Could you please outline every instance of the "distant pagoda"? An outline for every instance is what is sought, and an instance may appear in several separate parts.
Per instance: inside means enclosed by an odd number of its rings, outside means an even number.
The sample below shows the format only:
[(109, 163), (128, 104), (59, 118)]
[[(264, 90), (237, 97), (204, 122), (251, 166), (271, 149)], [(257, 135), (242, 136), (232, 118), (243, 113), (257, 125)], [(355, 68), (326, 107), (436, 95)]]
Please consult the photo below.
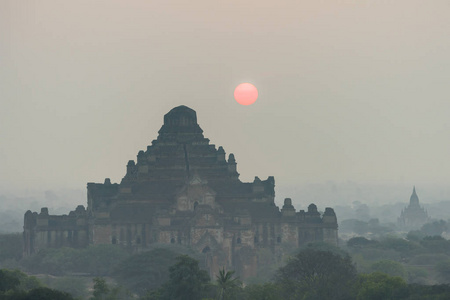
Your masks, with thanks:
[(402, 211), (400, 216), (398, 220), (400, 227), (404, 229), (420, 229), (423, 225), (429, 221), (429, 217), (426, 210), (420, 206), (418, 197), (414, 185), (412, 194), (410, 198), (410, 202), (408, 206)]

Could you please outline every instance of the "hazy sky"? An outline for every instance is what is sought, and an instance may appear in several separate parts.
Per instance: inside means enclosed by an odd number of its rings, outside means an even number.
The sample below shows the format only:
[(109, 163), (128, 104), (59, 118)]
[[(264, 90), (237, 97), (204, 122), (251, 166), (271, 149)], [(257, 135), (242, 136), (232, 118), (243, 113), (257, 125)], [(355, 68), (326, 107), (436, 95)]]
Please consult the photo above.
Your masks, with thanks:
[[(183, 104), (196, 110), (200, 125), (211, 142), (235, 154), (242, 180), (253, 180), (255, 174), (262, 179), (274, 174), (278, 186), (330, 180), (418, 185), (433, 184), (449, 186), (450, 169), (450, 1), (382, 1), (284, 1), (203, 0), (127, 1), (0, 0), (0, 189), (29, 188), (84, 188), (87, 182), (102, 182), (106, 176), (119, 183), (125, 172), (125, 165), (156, 138), (165, 114), (173, 107)], [(241, 82), (252, 82), (259, 90), (259, 100), (250, 107), (239, 106), (233, 98), (234, 87)]]

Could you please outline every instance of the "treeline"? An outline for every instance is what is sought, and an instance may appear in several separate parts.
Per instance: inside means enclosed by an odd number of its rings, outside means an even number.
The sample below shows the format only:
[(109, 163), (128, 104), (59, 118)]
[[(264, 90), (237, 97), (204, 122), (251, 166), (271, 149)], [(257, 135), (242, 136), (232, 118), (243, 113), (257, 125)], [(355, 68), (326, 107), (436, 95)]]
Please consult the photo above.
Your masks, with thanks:
[(5, 300), (72, 300), (74, 299), (70, 294), (60, 291), (43, 286), (41, 282), (32, 276), (29, 276), (24, 273), (17, 270), (12, 271), (4, 269), (0, 269), (0, 299)]
[(369, 274), (357, 274), (356, 268), (349, 255), (341, 252), (324, 251), (312, 248), (308, 248), (301, 251), (288, 261), (286, 265), (278, 269), (272, 281), (262, 284), (242, 286), (238, 279), (233, 277), (233, 273), (222, 270), (213, 282), (209, 281), (205, 272), (199, 269), (196, 261), (186, 256), (178, 257), (176, 264), (169, 269), (169, 279), (158, 289), (149, 291), (147, 295), (141, 298), (147, 300), (160, 300), (177, 299), (181, 300), (196, 299), (237, 299), (252, 300), (319, 299), (378, 300), (403, 299), (407, 300), (420, 299), (450, 299), (450, 286), (446, 285), (430, 286), (423, 286), (412, 284), (407, 284), (402, 278), (388, 275), (380, 272), (376, 272)]
[(347, 242), (345, 250), (349, 252), (356, 264), (359, 272), (369, 273), (376, 271), (380, 271), (390, 275), (401, 277), (409, 283), (414, 283), (430, 285), (450, 282), (450, 241), (440, 236), (425, 236), (419, 232), (410, 232), (406, 238), (402, 238), (391, 236), (386, 236), (379, 239), (375, 239), (371, 240), (363, 237), (356, 237), (351, 239)]
[[(379, 237), (387, 234), (401, 231), (401, 230), (396, 223), (388, 223), (386, 224), (380, 223), (379, 219), (375, 218), (370, 219), (367, 217), (368, 221), (364, 221), (360, 219), (346, 219), (342, 220), (339, 224), (339, 229), (340, 233), (345, 235), (352, 234), (356, 234), (361, 236), (365, 236), (370, 235), (370, 236)], [(435, 220), (425, 224), (419, 229), (414, 231), (415, 234), (423, 237), (428, 236), (442, 235), (444, 232), (448, 232), (450, 230), (450, 226), (448, 222), (443, 220)]]
[[(210, 278), (207, 272), (201, 268), (199, 261), (187, 255), (171, 256), (175, 253), (167, 255), (168, 249), (158, 249), (130, 257), (117, 267), (114, 272), (124, 272), (117, 278), (120, 283), (120, 277), (129, 277), (127, 287), (109, 283), (103, 278), (94, 278), (92, 293), (80, 299), (101, 300), (122, 300), (129, 299), (152, 300), (186, 300), (217, 299), (222, 300), (233, 299), (252, 300), (319, 299), (346, 300), (397, 299), (413, 300), (424, 299), (437, 300), (450, 298), (450, 286), (446, 285), (429, 286), (414, 284), (407, 284), (403, 277), (391, 276), (381, 272), (365, 273), (358, 273), (355, 265), (348, 254), (340, 250), (319, 250), (311, 246), (300, 251), (287, 262), (287, 264), (277, 270), (272, 280), (262, 284), (243, 285), (233, 272), (222, 269), (215, 278)], [(74, 299), (70, 294), (43, 286), (37, 279), (18, 271), (0, 270), (0, 299), (11, 300), (46, 299), (50, 300), (55, 299), (67, 300)], [(173, 259), (173, 263), (165, 270), (162, 266)], [(138, 283), (137, 287), (132, 285)]]
[[(40, 289), (32, 293), (53, 293), (62, 292), (61, 297), (68, 295), (77, 299), (107, 299), (111, 300), (136, 299), (148, 300), (169, 299), (356, 299), (450, 299), (450, 291), (446, 284), (450, 282), (450, 241), (438, 236), (426, 236), (420, 231), (409, 233), (406, 238), (387, 236), (372, 240), (362, 237), (352, 238), (339, 248), (323, 243), (311, 244), (300, 251), (296, 249), (283, 264), (270, 262), (271, 253), (258, 252), (259, 259), (268, 262), (260, 265), (259, 277), (247, 279), (244, 285), (231, 270), (224, 270), (212, 279), (206, 273), (202, 254), (176, 245), (158, 245), (148, 251), (132, 255), (123, 248), (112, 245), (98, 245), (80, 249), (65, 248), (45, 249), (30, 257), (21, 258), (21, 235), (0, 235), (0, 268), (20, 269), (26, 273), (38, 274), (40, 285), (22, 284), (6, 289), (1, 281), (1, 299), (16, 299), (9, 296), (26, 297), (34, 289)], [(187, 294), (194, 298), (182, 298)], [(184, 281), (187, 277), (194, 281)]]

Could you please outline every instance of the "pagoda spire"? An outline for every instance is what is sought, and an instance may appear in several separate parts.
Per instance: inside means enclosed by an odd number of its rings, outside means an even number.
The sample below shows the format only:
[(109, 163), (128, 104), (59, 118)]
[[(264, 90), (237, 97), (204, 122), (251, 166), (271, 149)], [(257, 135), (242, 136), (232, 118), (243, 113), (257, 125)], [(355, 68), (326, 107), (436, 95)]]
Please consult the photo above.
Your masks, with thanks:
[(413, 191), (411, 196), (410, 199), (410, 205), (419, 205), (419, 199), (416, 192), (415, 185), (413, 187)]

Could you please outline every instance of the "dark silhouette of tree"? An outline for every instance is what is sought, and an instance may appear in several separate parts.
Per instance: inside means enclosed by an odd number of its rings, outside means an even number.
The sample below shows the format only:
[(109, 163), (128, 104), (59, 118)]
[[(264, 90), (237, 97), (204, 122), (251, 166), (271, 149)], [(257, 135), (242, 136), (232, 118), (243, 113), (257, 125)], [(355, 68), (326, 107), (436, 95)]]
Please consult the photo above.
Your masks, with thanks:
[(194, 300), (201, 299), (202, 295), (205, 291), (206, 287), (210, 280), (208, 273), (204, 270), (200, 269), (198, 261), (186, 255), (178, 256), (176, 264), (169, 268), (169, 281), (164, 285), (162, 293), (162, 299), (179, 300)]
[(92, 296), (91, 300), (101, 300), (106, 299), (110, 291), (110, 290), (106, 282), (103, 278), (99, 278), (97, 277), (93, 279), (94, 284), (93, 297)]
[(72, 300), (74, 299), (70, 294), (56, 290), (45, 287), (40, 287), (30, 291), (25, 298), (21, 298), (19, 299), (28, 300)]
[(262, 284), (256, 284), (250, 285), (245, 287), (245, 291), (246, 299), (249, 300), (277, 300), (284, 299), (281, 295), (279, 286), (277, 284), (270, 282)]
[(443, 220), (438, 220), (440, 221), (435, 221), (431, 223), (427, 223), (422, 226), (420, 230), (426, 235), (429, 236), (440, 236), (443, 232), (447, 230), (448, 228), (447, 222), (446, 222)]
[(350, 294), (350, 288), (352, 283), (356, 277), (356, 270), (348, 254), (344, 256), (328, 251), (323, 251), (310, 249), (306, 249), (301, 251), (293, 258), (284, 267), (280, 268), (276, 276), (276, 281), (280, 286), (284, 294), (284, 299), (346, 299)]
[(13, 272), (6, 270), (0, 270), (0, 292), (5, 292), (10, 290), (14, 290), (19, 287), (20, 283), (18, 276), (16, 276)]
[(113, 274), (116, 280), (131, 290), (143, 296), (148, 290), (157, 289), (169, 279), (169, 267), (173, 265), (180, 254), (169, 249), (163, 248), (157, 248), (150, 251), (131, 256), (119, 264), (115, 269)]
[(218, 286), (218, 292), (217, 299), (220, 300), (228, 299), (229, 297), (230, 291), (231, 293), (233, 289), (238, 289), (241, 285), (239, 278), (233, 277), (235, 271), (227, 271), (226, 273), (224, 268), (221, 270), (219, 270), (219, 275), (216, 276), (216, 282)]

